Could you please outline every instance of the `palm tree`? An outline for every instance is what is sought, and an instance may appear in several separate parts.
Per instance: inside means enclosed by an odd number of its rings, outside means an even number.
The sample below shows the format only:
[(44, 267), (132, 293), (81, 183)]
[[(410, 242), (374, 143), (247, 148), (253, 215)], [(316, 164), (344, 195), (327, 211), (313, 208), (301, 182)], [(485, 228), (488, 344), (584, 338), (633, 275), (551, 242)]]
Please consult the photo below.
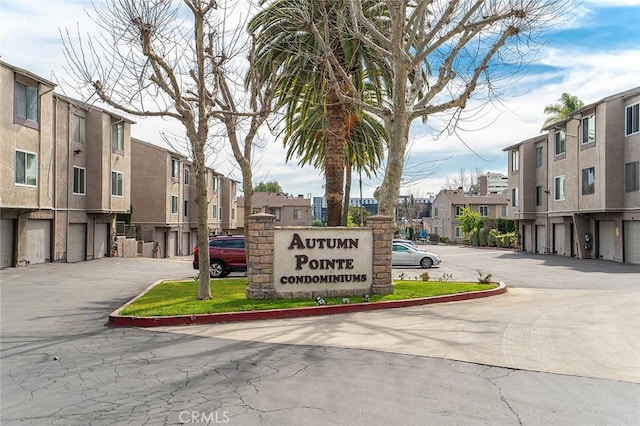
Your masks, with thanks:
[[(327, 221), (329, 226), (340, 226), (343, 195), (343, 182), (345, 167), (345, 158), (359, 158), (355, 166), (375, 170), (381, 157), (382, 148), (364, 148), (368, 143), (381, 144), (381, 140), (375, 141), (373, 137), (381, 135), (380, 131), (359, 141), (350, 139), (355, 136), (352, 117), (357, 116), (358, 122), (370, 124), (360, 128), (364, 131), (375, 129), (374, 120), (354, 106), (341, 101), (339, 93), (347, 91), (348, 84), (338, 76), (329, 74), (333, 68), (327, 65), (328, 56), (322, 52), (329, 48), (342, 69), (349, 70), (347, 77), (354, 87), (371, 90), (368, 96), (379, 101), (382, 97), (379, 91), (384, 74), (374, 59), (359, 41), (350, 36), (347, 26), (348, 12), (341, 0), (275, 0), (253, 18), (249, 25), (249, 30), (256, 38), (256, 66), (264, 82), (277, 81), (278, 105), (285, 109), (285, 144), (289, 145), (288, 160), (295, 153), (300, 159), (301, 164), (311, 164), (324, 170), (326, 183)], [(369, 161), (362, 157), (376, 151), (381, 156)], [(376, 4), (374, 0), (365, 0), (364, 10)], [(318, 40), (331, 40), (328, 46)], [(348, 154), (350, 147), (356, 156)], [(269, 2), (261, 0), (261, 6)], [(321, 31), (324, 37), (316, 37)]]
[[(383, 124), (372, 115), (359, 110), (351, 113), (346, 116), (348, 132), (343, 150), (344, 156), (344, 170), (346, 178), (341, 224), (346, 226), (346, 216), (348, 212), (352, 171), (364, 172), (368, 178), (374, 175), (381, 165), (387, 138)], [(311, 165), (316, 168), (324, 170), (326, 117), (323, 113), (322, 108), (317, 107), (307, 110), (307, 116), (296, 114), (285, 135), (285, 144), (287, 148), (287, 162), (297, 156), (300, 165)]]
[(543, 129), (553, 124), (561, 121), (567, 118), (573, 112), (583, 107), (584, 104), (578, 97), (565, 92), (561, 96), (558, 103), (546, 105), (544, 109), (544, 113), (550, 115), (543, 124)]

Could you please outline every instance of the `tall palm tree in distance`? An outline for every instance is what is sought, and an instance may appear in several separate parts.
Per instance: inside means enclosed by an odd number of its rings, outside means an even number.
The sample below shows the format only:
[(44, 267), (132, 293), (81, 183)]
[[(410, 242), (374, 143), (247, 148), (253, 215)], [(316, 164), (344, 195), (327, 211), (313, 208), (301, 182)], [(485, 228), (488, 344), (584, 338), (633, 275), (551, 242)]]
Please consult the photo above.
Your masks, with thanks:
[(564, 92), (561, 96), (558, 103), (546, 105), (544, 111), (545, 114), (550, 115), (543, 124), (543, 129), (553, 124), (561, 121), (565, 119), (573, 112), (583, 107), (584, 104), (577, 96)]

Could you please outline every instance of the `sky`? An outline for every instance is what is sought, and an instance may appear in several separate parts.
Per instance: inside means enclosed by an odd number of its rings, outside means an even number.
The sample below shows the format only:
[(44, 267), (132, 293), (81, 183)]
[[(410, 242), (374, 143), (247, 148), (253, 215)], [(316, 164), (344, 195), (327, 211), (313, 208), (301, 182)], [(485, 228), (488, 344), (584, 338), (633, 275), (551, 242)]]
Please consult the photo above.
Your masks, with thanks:
[[(575, 11), (575, 18), (542, 35), (544, 42), (520, 77), (506, 89), (500, 101), (492, 103), (479, 110), (453, 134), (439, 132), (441, 123), (433, 119), (428, 126), (418, 121), (412, 125), (404, 182), (399, 193), (423, 197), (437, 193), (449, 178), (455, 176), (460, 170), (507, 173), (507, 156), (503, 149), (518, 142), (537, 136), (546, 117), (543, 111), (546, 105), (556, 103), (563, 91), (575, 95), (587, 105), (605, 97), (640, 85), (640, 0), (584, 0)], [(64, 30), (90, 32), (92, 28), (84, 9), (91, 9), (90, 1), (76, 0), (0, 0), (0, 59), (55, 82), (64, 82), (66, 65), (60, 33)], [(324, 195), (322, 173), (310, 167), (300, 168), (295, 160), (287, 163), (281, 141), (263, 128), (260, 146), (254, 152), (254, 182), (277, 180), (286, 193), (315, 197)], [(180, 126), (165, 120), (136, 118), (132, 131), (133, 137), (165, 147), (161, 133), (180, 133)], [(229, 153), (224, 151), (210, 158), (209, 166), (240, 181), (241, 175)], [(362, 181), (362, 195), (370, 198), (384, 176), (382, 170), (377, 177)], [(351, 197), (359, 197), (359, 183), (355, 175)], [(55, 91), (80, 99), (61, 85)]]

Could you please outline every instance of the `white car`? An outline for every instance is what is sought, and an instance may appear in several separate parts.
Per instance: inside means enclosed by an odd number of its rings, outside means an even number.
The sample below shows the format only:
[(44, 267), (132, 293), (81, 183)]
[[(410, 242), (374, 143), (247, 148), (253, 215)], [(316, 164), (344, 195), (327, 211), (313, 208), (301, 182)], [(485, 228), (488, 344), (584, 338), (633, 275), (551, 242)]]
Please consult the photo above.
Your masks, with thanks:
[(420, 249), (412, 240), (404, 239), (394, 239), (393, 238), (392, 243), (399, 243), (403, 244), (408, 245), (418, 250), (420, 250)]
[(394, 242), (392, 244), (392, 266), (419, 266), (426, 269), (441, 263), (441, 259), (437, 255), (414, 247), (403, 242)]

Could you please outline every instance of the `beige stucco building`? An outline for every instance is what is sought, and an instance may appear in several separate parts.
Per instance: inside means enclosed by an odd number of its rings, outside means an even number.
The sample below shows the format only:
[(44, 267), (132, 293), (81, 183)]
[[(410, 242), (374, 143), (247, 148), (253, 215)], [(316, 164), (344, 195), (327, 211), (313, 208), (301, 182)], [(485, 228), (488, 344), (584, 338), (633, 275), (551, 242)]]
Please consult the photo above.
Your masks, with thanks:
[[(296, 197), (291, 197), (281, 193), (257, 192), (253, 194), (252, 203), (252, 214), (263, 213), (273, 214), (275, 217), (274, 221), (276, 226), (311, 226), (312, 214), (311, 199), (300, 196)], [(243, 228), (244, 224), (244, 197), (238, 197), (238, 216), (238, 228)]]
[(505, 149), (509, 156), (509, 193), (511, 197), (509, 217), (520, 221), (521, 246), (523, 250), (532, 252), (640, 263), (640, 136), (639, 123), (640, 87), (607, 97), (577, 110), (566, 119), (547, 128), (545, 134), (513, 145)]
[(116, 214), (128, 212), (130, 204), (130, 129), (132, 122), (120, 116), (96, 107), (54, 93), (54, 84), (28, 71), (0, 61), (0, 267), (17, 266), (56, 261), (74, 262), (104, 257), (110, 254)]
[(468, 205), (471, 210), (479, 213), (482, 218), (493, 219), (506, 217), (507, 213), (506, 208), (508, 202), (506, 194), (478, 195), (467, 195), (461, 190), (441, 190), (436, 196), (433, 202), (432, 209), (432, 217), (426, 220), (429, 227), (429, 233), (435, 234), (442, 238), (446, 238), (457, 243), (463, 243), (464, 236), (460, 226), (459, 218), (462, 214), (464, 208)]
[[(196, 192), (195, 175), (192, 162), (185, 156), (156, 145), (136, 139), (132, 139), (132, 160), (135, 165), (132, 169), (132, 182), (131, 191), (132, 207), (131, 224), (138, 229), (138, 237), (145, 242), (153, 242), (157, 246), (152, 255), (160, 257), (167, 257), (192, 254), (197, 241), (199, 211), (196, 202)], [(236, 193), (237, 183), (212, 169), (207, 169), (206, 180), (208, 195), (207, 219), (209, 235), (217, 235), (236, 232)]]

